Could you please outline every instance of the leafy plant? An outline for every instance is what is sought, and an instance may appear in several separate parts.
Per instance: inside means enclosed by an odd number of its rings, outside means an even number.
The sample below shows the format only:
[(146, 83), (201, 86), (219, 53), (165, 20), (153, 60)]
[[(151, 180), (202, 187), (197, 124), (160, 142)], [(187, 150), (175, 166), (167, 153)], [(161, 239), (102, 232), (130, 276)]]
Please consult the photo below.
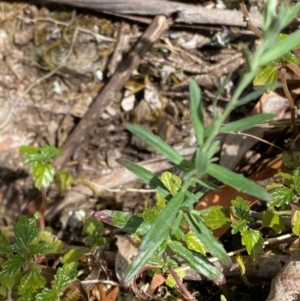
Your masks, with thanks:
[(14, 243), (10, 245), (7, 237), (0, 231), (0, 264), (1, 268), (0, 277), (0, 291), (3, 296), (11, 296), (20, 301), (40, 300), (38, 301), (56, 300), (60, 300), (59, 296), (62, 294), (60, 290), (64, 286), (75, 280), (77, 275), (77, 262), (65, 263), (62, 267), (58, 269), (54, 278), (55, 281), (51, 288), (46, 288), (48, 280), (46, 277), (46, 267), (39, 264), (37, 259), (48, 254), (60, 253), (64, 250), (62, 242), (58, 240), (54, 241), (52, 235), (46, 231), (40, 231), (36, 224), (36, 220), (32, 218), (28, 219), (25, 215), (21, 215), (13, 226), (13, 230), (15, 239)]
[(59, 190), (61, 194), (67, 190), (68, 190), (73, 181), (72, 176), (68, 173), (64, 171), (60, 171), (56, 173), (55, 169), (52, 165), (53, 159), (61, 154), (61, 150), (53, 146), (47, 145), (41, 147), (37, 147), (29, 145), (21, 146), (19, 151), (21, 155), (25, 157), (25, 164), (30, 165), (32, 174), (36, 188), (40, 189), (42, 198), (41, 203), (40, 213), (41, 211), (40, 226), (42, 230), (45, 226), (44, 215), (46, 207), (46, 191), (50, 185), (54, 180), (55, 175), (56, 177), (56, 181), (59, 186)]
[[(182, 179), (175, 179), (168, 176), (168, 180), (158, 177), (149, 171), (134, 163), (126, 160), (119, 160), (119, 163), (126, 167), (157, 192), (158, 198), (165, 200), (162, 205), (157, 202), (155, 210), (151, 212), (151, 218), (147, 219), (149, 213), (139, 216), (132, 216), (111, 211), (103, 211), (97, 212), (93, 215), (105, 222), (123, 225), (122, 230), (131, 231), (143, 236), (138, 255), (133, 260), (124, 277), (124, 281), (128, 282), (139, 273), (146, 263), (158, 258), (167, 265), (168, 259), (175, 254), (185, 260), (192, 267), (209, 278), (221, 283), (224, 281), (224, 275), (213, 267), (206, 257), (207, 252), (219, 259), (223, 264), (230, 265), (231, 261), (222, 245), (207, 227), (202, 213), (193, 209), (193, 205), (210, 189), (215, 189), (216, 185), (207, 180), (206, 174), (241, 191), (267, 201), (271, 201), (271, 197), (264, 189), (248, 179), (221, 166), (216, 163), (218, 159), (215, 154), (220, 142), (215, 138), (221, 133), (225, 133), (237, 130), (243, 130), (253, 127), (258, 123), (265, 122), (273, 118), (273, 114), (260, 114), (224, 125), (225, 121), (233, 109), (251, 100), (257, 93), (241, 98), (242, 91), (250, 84), (260, 68), (267, 65), (283, 56), (297, 46), (300, 41), (300, 31), (294, 32), (283, 40), (277, 42), (277, 37), (281, 32), (295, 17), (300, 9), (300, 3), (289, 9), (281, 4), (276, 12), (276, 1), (267, 1), (264, 15), (263, 36), (258, 47), (254, 53), (250, 54), (248, 50), (244, 49), (246, 64), (245, 72), (237, 86), (230, 101), (222, 114), (214, 111), (214, 121), (206, 128), (204, 124), (204, 111), (201, 99), (201, 92), (195, 80), (190, 82), (190, 99), (191, 115), (198, 146), (192, 159), (188, 160), (183, 157), (173, 148), (157, 136), (137, 125), (128, 124), (127, 129), (142, 139), (164, 156), (183, 173)], [(234, 231), (242, 232), (243, 242), (255, 260), (261, 253), (261, 247), (262, 240), (260, 234), (248, 228), (248, 209), (241, 200), (236, 200), (237, 203), (233, 205), (236, 215), (239, 219), (234, 225)], [(193, 248), (192, 244), (188, 244), (189, 237), (192, 237), (191, 242), (199, 242), (198, 246)], [(199, 191), (195, 190), (198, 184), (203, 188)], [(224, 214), (221, 209), (216, 215)], [(182, 289), (182, 286), (177, 278), (177, 283)], [(225, 218), (226, 223), (231, 223)]]

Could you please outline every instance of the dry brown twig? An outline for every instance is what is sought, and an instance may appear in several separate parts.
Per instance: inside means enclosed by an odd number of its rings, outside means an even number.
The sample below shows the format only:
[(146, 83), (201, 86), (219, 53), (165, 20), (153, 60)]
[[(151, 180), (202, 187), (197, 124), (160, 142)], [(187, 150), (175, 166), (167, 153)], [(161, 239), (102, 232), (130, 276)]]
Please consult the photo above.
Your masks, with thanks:
[(60, 169), (69, 159), (81, 141), (97, 121), (108, 104), (114, 99), (116, 94), (121, 90), (126, 82), (130, 77), (133, 71), (137, 68), (145, 54), (155, 41), (160, 38), (161, 34), (167, 30), (171, 24), (171, 20), (163, 16), (157, 16), (146, 30), (137, 43), (130, 52), (126, 59), (121, 62), (113, 76), (109, 80), (96, 97), (86, 113), (73, 131), (68, 137), (62, 146), (62, 155), (54, 160), (54, 165), (56, 169)]

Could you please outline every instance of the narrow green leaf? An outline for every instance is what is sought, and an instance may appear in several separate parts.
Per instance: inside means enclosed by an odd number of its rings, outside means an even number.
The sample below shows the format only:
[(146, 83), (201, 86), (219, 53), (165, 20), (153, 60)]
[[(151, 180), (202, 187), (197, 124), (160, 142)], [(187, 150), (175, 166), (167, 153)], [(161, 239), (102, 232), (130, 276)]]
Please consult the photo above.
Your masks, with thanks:
[(298, 166), (298, 169), (297, 167), (295, 171), (294, 169), (293, 178), (294, 188), (299, 196), (300, 194), (300, 169)]
[(206, 226), (213, 230), (217, 229), (223, 226), (232, 224), (231, 223), (230, 215), (230, 211), (229, 208), (225, 208), (221, 206), (210, 206), (205, 214), (201, 215), (204, 221)]
[(262, 212), (262, 223), (264, 227), (268, 227), (273, 229), (276, 233), (276, 234), (280, 234), (285, 228), (285, 224), (283, 219), (278, 215), (273, 213), (274, 212), (266, 211), (266, 210)]
[(145, 222), (143, 218), (141, 217), (135, 216), (128, 212), (117, 211), (107, 210), (101, 210), (103, 211), (98, 211), (93, 214), (93, 217), (103, 222), (104, 223), (114, 226), (121, 229), (125, 232), (130, 233), (134, 233), (140, 236), (142, 236), (146, 234), (149, 230), (151, 226), (151, 223)]
[(18, 294), (20, 295), (24, 295), (29, 292), (34, 293), (41, 289), (45, 287), (46, 283), (46, 280), (37, 269), (30, 269), (22, 278), (20, 284), (18, 288)]
[(25, 250), (33, 239), (37, 238), (39, 231), (39, 230), (36, 224), (36, 220), (32, 218), (28, 219), (26, 216), (23, 215), (19, 216), (18, 221), (14, 223), (14, 231), (16, 239), (16, 244), (20, 245), (24, 250)]
[(183, 191), (179, 191), (167, 204), (161, 211), (152, 225), (148, 233), (144, 237), (140, 246), (138, 255), (134, 259), (128, 270), (126, 272), (124, 277), (124, 281), (127, 282), (131, 280), (145, 264), (149, 261), (156, 251), (162, 244), (166, 239), (172, 226), (172, 221), (175, 220), (177, 213), (182, 205), (185, 199), (185, 195)]
[(191, 228), (198, 238), (204, 245), (212, 255), (218, 258), (222, 263), (226, 265), (230, 265), (231, 264), (231, 260), (229, 256), (227, 254), (222, 244), (215, 238), (213, 234), (206, 226), (203, 222), (202, 219), (197, 216), (193, 216), (188, 212), (184, 212), (184, 216), (188, 224)]
[(248, 253), (252, 258), (255, 261), (262, 255), (264, 254), (263, 249), (264, 241), (262, 237), (262, 233), (260, 231), (249, 229), (251, 230), (246, 230), (241, 233), (242, 237), (242, 243), (246, 248)]
[(193, 126), (198, 144), (200, 147), (203, 143), (204, 141), (204, 112), (203, 105), (201, 99), (201, 92), (199, 87), (195, 79), (192, 79), (189, 86), (190, 101), (191, 111)]
[(269, 208), (280, 207), (286, 204), (287, 205), (290, 203), (293, 197), (293, 192), (290, 188), (286, 187), (280, 187), (282, 188), (277, 188), (272, 194), (273, 200), (271, 201), (267, 204)]
[(207, 173), (208, 163), (209, 165), (209, 159), (208, 154), (207, 152), (203, 150), (198, 148), (196, 151), (196, 158), (195, 162), (196, 172), (197, 176), (200, 177), (205, 174)]
[(284, 56), (285, 54), (298, 46), (300, 42), (300, 31), (296, 31), (288, 35), (284, 40), (280, 41), (277, 43), (270, 49), (260, 57), (260, 63), (263, 67), (264, 66), (275, 60), (280, 57)]
[(294, 215), (292, 219), (292, 230), (295, 235), (299, 236), (300, 234), (300, 211), (298, 210), (296, 210)]
[(41, 163), (34, 165), (32, 168), (33, 177), (35, 182), (35, 186), (39, 189), (44, 188), (48, 188), (53, 181), (55, 173), (55, 171), (54, 167), (50, 164), (39, 164)]
[(223, 183), (232, 187), (238, 190), (261, 199), (268, 201), (271, 200), (271, 196), (267, 193), (265, 189), (261, 187), (252, 181), (246, 178), (242, 175), (241, 175), (229, 170), (226, 168), (213, 163), (210, 163), (208, 167), (208, 174), (217, 179)]
[(262, 123), (264, 123), (273, 119), (273, 118), (277, 116), (273, 114), (261, 113), (262, 114), (257, 114), (253, 116), (247, 117), (242, 119), (225, 125), (220, 129), (220, 133), (227, 133), (232, 132), (243, 131), (249, 129)]
[(55, 285), (59, 288), (63, 288), (62, 287), (67, 285), (72, 282), (76, 279), (78, 273), (76, 269), (77, 269), (77, 264), (76, 262), (72, 262), (70, 263), (65, 263), (60, 269), (59, 267), (56, 274), (54, 277), (56, 281)]
[(140, 126), (132, 124), (127, 124), (126, 127), (128, 130), (137, 136), (141, 138), (148, 144), (155, 149), (164, 156), (171, 162), (178, 167), (185, 170), (189, 168), (189, 165), (187, 161), (173, 148), (158, 136), (157, 136), (150, 132), (146, 130)]
[(127, 160), (121, 159), (117, 160), (118, 163), (125, 167), (133, 173), (146, 184), (148, 185), (163, 197), (167, 199), (171, 197), (170, 193), (168, 190), (159, 178), (154, 174), (143, 167), (132, 162)]
[(180, 242), (176, 241), (172, 241), (168, 242), (168, 247), (177, 255), (183, 258), (189, 265), (192, 268), (207, 278), (216, 282), (219, 284), (224, 284), (225, 282), (225, 278), (222, 272), (220, 271), (210, 262), (202, 255), (196, 252), (189, 250), (183, 246)]
[(252, 219), (249, 214), (250, 212), (250, 208), (248, 202), (241, 197), (239, 196), (238, 196), (233, 200), (231, 200), (231, 209), (233, 213), (235, 216), (236, 217), (242, 220), (251, 221)]

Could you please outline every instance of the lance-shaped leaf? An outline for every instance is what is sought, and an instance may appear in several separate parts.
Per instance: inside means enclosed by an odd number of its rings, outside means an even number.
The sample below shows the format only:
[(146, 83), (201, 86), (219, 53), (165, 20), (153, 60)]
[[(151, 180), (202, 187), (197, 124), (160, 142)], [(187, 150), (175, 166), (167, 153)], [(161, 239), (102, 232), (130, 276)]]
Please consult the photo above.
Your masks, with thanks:
[(220, 132), (223, 133), (233, 132), (238, 131), (243, 131), (253, 127), (261, 123), (264, 123), (274, 118), (277, 115), (272, 114), (263, 113), (248, 117), (247, 117), (237, 121), (227, 124), (222, 127)]
[(189, 250), (180, 243), (181, 242), (176, 241), (172, 241), (168, 243), (168, 247), (177, 255), (183, 258), (189, 265), (192, 268), (207, 278), (218, 283), (219, 284), (224, 284), (225, 282), (225, 278), (222, 272), (217, 269), (217, 268), (202, 255), (200, 253)]
[(215, 238), (213, 234), (206, 226), (203, 222), (198, 216), (194, 216), (189, 213), (190, 212), (186, 212), (185, 211), (184, 216), (188, 224), (192, 229), (198, 238), (212, 255), (216, 257), (224, 264), (229, 265), (231, 264), (231, 260), (229, 256), (227, 254), (222, 244)]
[(199, 87), (195, 79), (192, 79), (189, 86), (190, 99), (191, 111), (193, 126), (195, 133), (196, 138), (199, 145), (202, 145), (204, 141), (204, 112), (203, 105), (201, 101), (201, 92)]
[(100, 211), (94, 212), (93, 217), (97, 219), (102, 221), (102, 222), (113, 226), (123, 230), (125, 232), (130, 233), (134, 233), (140, 236), (142, 236), (146, 234), (150, 229), (151, 225), (152, 224), (147, 222), (141, 217), (135, 216), (128, 212), (115, 211), (109, 210), (102, 210)]
[(148, 233), (145, 235), (139, 248), (139, 253), (134, 259), (128, 270), (126, 272), (124, 278), (124, 283), (129, 282), (139, 271), (151, 258), (157, 250), (167, 238), (170, 230), (172, 226), (172, 222), (175, 218), (186, 197), (183, 191), (179, 191), (167, 204), (162, 210), (157, 217), (157, 218), (153, 223)]
[(177, 151), (158, 136), (146, 130), (140, 126), (132, 124), (127, 124), (126, 127), (128, 130), (145, 141), (148, 144), (155, 149), (164, 156), (171, 162), (178, 167), (184, 170), (186, 170), (190, 167), (188, 161), (183, 158)]
[(168, 200), (171, 196), (170, 192), (168, 190), (159, 178), (154, 174), (143, 167), (128, 160), (120, 159), (116, 161), (125, 167), (133, 173), (146, 184), (150, 186), (152, 188), (163, 197)]
[(216, 164), (210, 163), (208, 167), (208, 174), (217, 179), (224, 184), (228, 185), (240, 191), (264, 200), (269, 201), (271, 200), (271, 197), (264, 188), (261, 187), (252, 181), (246, 178), (242, 175), (236, 173), (224, 167), (220, 166)]

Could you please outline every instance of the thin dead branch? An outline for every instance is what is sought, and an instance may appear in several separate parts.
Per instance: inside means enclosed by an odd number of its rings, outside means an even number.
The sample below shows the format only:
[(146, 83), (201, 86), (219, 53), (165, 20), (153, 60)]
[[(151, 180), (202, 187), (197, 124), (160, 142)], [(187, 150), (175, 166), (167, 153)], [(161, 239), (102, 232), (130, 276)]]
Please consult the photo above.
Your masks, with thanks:
[(95, 124), (106, 107), (115, 97), (117, 93), (121, 90), (126, 82), (130, 77), (133, 71), (137, 68), (145, 54), (152, 45), (161, 35), (164, 32), (168, 29), (171, 24), (170, 20), (164, 16), (158, 16), (153, 19), (152, 25), (150, 25), (126, 58), (119, 66), (113, 76), (99, 93), (94, 101), (75, 129), (69, 136), (64, 143), (62, 147), (62, 156), (58, 157), (54, 162), (55, 168), (60, 169), (69, 159), (82, 140), (92, 127)]

